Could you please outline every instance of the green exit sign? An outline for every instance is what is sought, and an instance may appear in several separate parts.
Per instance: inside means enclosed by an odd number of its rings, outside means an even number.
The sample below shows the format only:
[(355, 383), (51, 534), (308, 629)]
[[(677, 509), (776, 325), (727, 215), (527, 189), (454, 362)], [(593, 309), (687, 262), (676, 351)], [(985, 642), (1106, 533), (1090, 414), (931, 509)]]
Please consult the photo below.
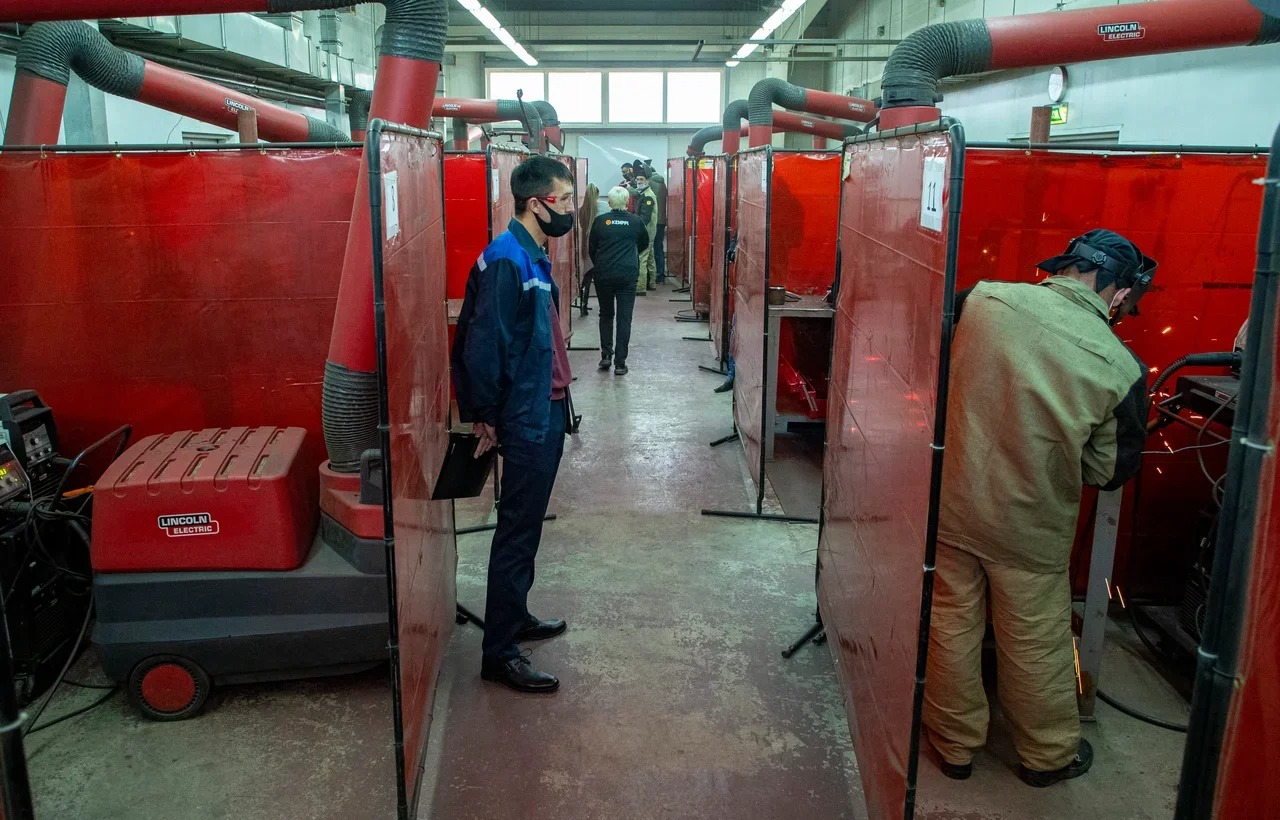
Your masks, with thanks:
[(1050, 121), (1051, 125), (1059, 125), (1067, 123), (1069, 111), (1068, 106), (1064, 104), (1051, 106), (1051, 116)]

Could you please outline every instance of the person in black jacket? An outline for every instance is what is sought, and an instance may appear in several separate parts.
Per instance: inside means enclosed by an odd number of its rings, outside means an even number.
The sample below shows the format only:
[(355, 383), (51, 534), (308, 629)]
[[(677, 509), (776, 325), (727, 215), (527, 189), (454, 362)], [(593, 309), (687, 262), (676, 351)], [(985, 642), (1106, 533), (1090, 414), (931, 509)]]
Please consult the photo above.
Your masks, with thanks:
[[(628, 373), (627, 358), (639, 270), (639, 254), (649, 247), (649, 236), (645, 226), (636, 216), (625, 212), (629, 195), (625, 188), (615, 187), (607, 194), (610, 211), (597, 217), (590, 228), (589, 253), (593, 266), (592, 273), (597, 289), (600, 312), (601, 359), (599, 369), (606, 372), (613, 365), (616, 376)], [(614, 346), (615, 302), (617, 321), (617, 347)]]

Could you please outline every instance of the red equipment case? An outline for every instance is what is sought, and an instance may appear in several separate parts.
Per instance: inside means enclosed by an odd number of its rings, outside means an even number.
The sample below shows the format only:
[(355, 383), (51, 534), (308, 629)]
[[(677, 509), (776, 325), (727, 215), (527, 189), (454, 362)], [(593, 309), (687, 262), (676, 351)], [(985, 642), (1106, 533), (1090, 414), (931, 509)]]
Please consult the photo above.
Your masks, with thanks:
[(233, 427), (150, 436), (137, 442), (106, 471), (95, 492), (93, 569), (98, 573), (209, 570), (292, 570), (301, 566), (310, 551), (318, 522), (316, 474), (300, 456), (306, 431), (299, 427)]

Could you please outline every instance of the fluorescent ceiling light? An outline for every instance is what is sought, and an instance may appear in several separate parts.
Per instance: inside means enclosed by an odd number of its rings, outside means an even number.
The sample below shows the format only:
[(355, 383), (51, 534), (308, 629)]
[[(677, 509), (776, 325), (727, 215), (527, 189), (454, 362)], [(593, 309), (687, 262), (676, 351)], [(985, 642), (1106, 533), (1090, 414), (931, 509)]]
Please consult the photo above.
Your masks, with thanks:
[(739, 60), (748, 56), (757, 49), (760, 43), (768, 38), (799, 9), (804, 5), (805, 0), (784, 0), (781, 6), (753, 33), (749, 39), (726, 64), (730, 67), (737, 64)]
[(473, 15), (476, 19), (518, 58), (527, 65), (532, 67), (538, 65), (538, 61), (504, 28), (493, 14), (478, 0), (458, 0), (459, 4)]

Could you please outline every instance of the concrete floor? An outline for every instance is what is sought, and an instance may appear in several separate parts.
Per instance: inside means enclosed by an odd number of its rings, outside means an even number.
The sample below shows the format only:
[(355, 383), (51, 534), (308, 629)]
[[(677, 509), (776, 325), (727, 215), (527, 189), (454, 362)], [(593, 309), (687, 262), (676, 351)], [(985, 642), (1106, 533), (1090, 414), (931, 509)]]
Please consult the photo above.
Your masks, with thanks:
[[(573, 352), (575, 405), (584, 418), (581, 435), (569, 445), (551, 507), (560, 518), (546, 526), (533, 597), (534, 613), (569, 620), (566, 636), (531, 646), (535, 664), (562, 677), (562, 689), (553, 696), (523, 696), (478, 680), (480, 631), (470, 626), (455, 633), (440, 688), (442, 706), (434, 725), (438, 771), (419, 816), (448, 820), (484, 820), (517, 816), (582, 820), (629, 818), (864, 818), (841, 701), (827, 651), (813, 647), (787, 662), (778, 653), (811, 623), (816, 527), (703, 517), (702, 507), (745, 511), (752, 505), (738, 444), (709, 449), (708, 442), (731, 431), (730, 397), (710, 393), (721, 379), (695, 368), (707, 344), (680, 340), (692, 326), (671, 321), (673, 306), (665, 289), (637, 301), (636, 330), (625, 378), (595, 371), (596, 352)], [(460, 537), (459, 601), (481, 609), (489, 535)], [(458, 508), (459, 525), (479, 522), (489, 515), (487, 499)], [(577, 345), (595, 344), (594, 319), (574, 327)], [(819, 484), (816, 471), (807, 480), (816, 501)]]
[[(533, 598), (535, 613), (569, 620), (568, 634), (532, 647), (535, 663), (561, 676), (563, 687), (554, 696), (522, 696), (478, 678), (480, 632), (470, 625), (455, 629), (440, 685), (420, 818), (439, 820), (559, 819), (840, 820), (866, 817), (839, 690), (827, 649), (809, 647), (787, 663), (777, 653), (810, 623), (816, 527), (702, 517), (701, 507), (748, 510), (755, 498), (736, 444), (709, 450), (706, 443), (730, 431), (730, 399), (710, 393), (720, 377), (696, 370), (708, 345), (680, 340), (701, 328), (673, 322), (668, 292), (639, 299), (628, 377), (596, 372), (597, 353), (573, 351), (578, 411), (585, 416), (582, 434), (569, 445), (551, 509), (561, 518), (547, 525)], [(28, 748), (39, 817), (66, 820), (393, 818), (394, 792), (385, 668), (327, 680), (229, 688), (216, 694), (206, 714), (186, 723), (156, 724), (135, 716), (119, 697), (94, 711), (29, 738)], [(973, 780), (956, 784), (922, 762), (918, 817), (928, 820), (1134, 819), (1170, 817), (1183, 736), (1144, 726), (1100, 706), (1101, 723), (1086, 729), (1099, 754), (1090, 776), (1050, 790), (1031, 790), (1016, 780), (1007, 734), (996, 719), (990, 751), (978, 757)], [(1134, 705), (1173, 719), (1185, 714), (1185, 703), (1137, 655), (1128, 632), (1115, 627), (1103, 687)], [(816, 511), (819, 476), (808, 448), (782, 446), (768, 509), (808, 516)], [(488, 535), (460, 537), (459, 601), (482, 612)], [(488, 519), (490, 498), (458, 504), (460, 527)], [(97, 692), (60, 692), (51, 717), (92, 701)], [(594, 344), (594, 317), (578, 327), (577, 344)], [(97, 670), (89, 656), (76, 667), (77, 680), (93, 680)]]

